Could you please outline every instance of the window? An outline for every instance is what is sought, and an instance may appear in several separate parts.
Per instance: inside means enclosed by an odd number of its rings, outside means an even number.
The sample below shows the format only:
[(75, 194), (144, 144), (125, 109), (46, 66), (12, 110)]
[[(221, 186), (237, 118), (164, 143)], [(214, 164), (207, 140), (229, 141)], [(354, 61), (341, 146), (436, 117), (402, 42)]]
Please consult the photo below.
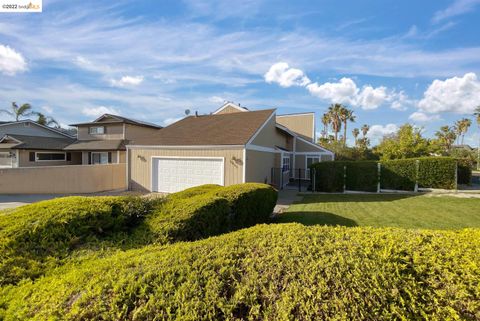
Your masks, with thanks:
[(286, 154), (287, 155), (283, 155), (282, 160), (282, 167), (283, 171), (289, 171), (290, 169), (290, 155)]
[(65, 161), (66, 159), (66, 153), (62, 153), (58, 152), (58, 153), (53, 152), (47, 153), (49, 152), (39, 152), (35, 153), (35, 161)]
[(306, 168), (309, 168), (309, 166), (315, 163), (321, 162), (320, 161), (320, 156), (306, 156)]
[(100, 135), (105, 134), (105, 127), (103, 126), (97, 126), (93, 127), (89, 127), (89, 134), (94, 135)]
[(92, 152), (91, 155), (91, 161), (90, 163), (95, 165), (96, 164), (107, 164), (111, 163), (111, 153), (109, 152)]

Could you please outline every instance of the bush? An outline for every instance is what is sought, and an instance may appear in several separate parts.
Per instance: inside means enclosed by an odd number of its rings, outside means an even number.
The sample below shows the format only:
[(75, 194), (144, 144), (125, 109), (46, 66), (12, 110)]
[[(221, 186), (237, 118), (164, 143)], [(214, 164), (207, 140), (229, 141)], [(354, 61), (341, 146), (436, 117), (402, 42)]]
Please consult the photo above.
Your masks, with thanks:
[(344, 192), (344, 170), (345, 162), (339, 161), (327, 161), (325, 162), (315, 163), (309, 167), (315, 171), (315, 191), (328, 192)]
[(132, 197), (67, 197), (54, 199), (20, 207), (4, 215), (0, 215), (0, 284), (17, 282), (24, 277), (36, 277), (42, 274), (45, 266), (54, 266), (58, 263), (56, 259), (66, 257), (71, 251), (88, 243), (96, 242), (119, 233), (125, 233), (139, 223), (151, 208), (151, 201)]
[(456, 179), (455, 181), (456, 172), (456, 160), (452, 158), (446, 157), (425, 157), (423, 158), (419, 158), (419, 164), (418, 183), (419, 187), (433, 188), (448, 189), (455, 189), (456, 185)]
[(346, 162), (347, 169), (346, 172), (347, 173), (346, 180), (346, 189), (349, 190), (354, 191), (377, 192), (378, 182), (378, 167), (377, 162), (373, 161), (359, 161), (355, 162)]
[(381, 188), (384, 189), (400, 190), (413, 191), (415, 187), (416, 175), (416, 159), (402, 159), (400, 160), (395, 160), (385, 161), (381, 163)]
[(324, 227), (307, 227), (297, 224), (260, 225), (226, 235), (192, 243), (180, 243), (165, 247), (151, 246), (118, 254), (110, 258), (92, 260), (79, 266), (67, 266), (34, 283), (28, 282), (3, 294), (4, 320), (221, 320), (439, 320), (474, 320), (480, 318), (480, 301), (478, 295), (478, 270), (480, 254), (480, 230), (442, 231), (366, 228)]
[(460, 184), (465, 184), (469, 185), (471, 184), (473, 163), (471, 159), (465, 158), (461, 158), (463, 159), (456, 159), (458, 165), (457, 170), (458, 168), (457, 175), (457, 183)]
[(277, 192), (270, 185), (253, 183), (246, 183), (224, 187), (213, 185), (205, 185), (185, 190), (168, 196), (167, 201), (149, 216), (146, 221), (148, 228), (154, 235), (156, 242), (163, 244), (178, 241), (190, 241), (261, 223), (267, 222), (272, 214), (277, 198)]

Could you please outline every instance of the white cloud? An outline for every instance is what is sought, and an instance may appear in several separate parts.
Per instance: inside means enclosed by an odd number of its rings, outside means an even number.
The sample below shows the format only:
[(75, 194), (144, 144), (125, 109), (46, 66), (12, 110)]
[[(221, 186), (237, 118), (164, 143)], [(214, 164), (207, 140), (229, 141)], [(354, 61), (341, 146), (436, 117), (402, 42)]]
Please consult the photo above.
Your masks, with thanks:
[(53, 108), (49, 106), (42, 106), (41, 109), (50, 114), (53, 113)]
[(445, 19), (464, 14), (474, 10), (476, 5), (480, 4), (480, 0), (454, 0), (452, 4), (443, 10), (437, 11), (432, 19), (433, 23), (437, 23)]
[(409, 117), (409, 119), (415, 122), (424, 123), (428, 122), (437, 121), (441, 119), (439, 115), (429, 115), (422, 112), (413, 112)]
[(119, 113), (115, 108), (103, 106), (100, 106), (96, 107), (86, 107), (82, 109), (82, 113), (87, 116), (94, 117), (98, 117), (104, 114), (119, 114)]
[(389, 97), (387, 93), (387, 87), (382, 86), (375, 88), (371, 86), (365, 86), (357, 97), (355, 104), (361, 106), (364, 110), (376, 109), (386, 101), (387, 101)]
[(455, 77), (444, 80), (434, 80), (425, 92), (423, 98), (419, 101), (418, 106), (421, 111), (429, 113), (451, 112), (461, 114), (470, 114), (480, 102), (480, 83), (475, 73), (468, 73), (461, 77)]
[(387, 135), (392, 134), (398, 131), (399, 127), (397, 125), (393, 124), (389, 124), (385, 125), (374, 125), (370, 126), (370, 128), (367, 134), (367, 137), (373, 140), (378, 140), (382, 138), (383, 136)]
[(166, 126), (167, 126), (176, 122), (184, 118), (182, 117), (170, 117), (172, 118), (167, 118), (163, 121), (163, 125)]
[(111, 85), (114, 86), (118, 87), (131, 86), (136, 86), (142, 83), (144, 79), (144, 77), (142, 76), (123, 76), (118, 80), (112, 79), (111, 81)]
[(355, 104), (355, 99), (358, 94), (359, 90), (353, 80), (349, 78), (342, 78), (339, 82), (335, 83), (327, 82), (320, 85), (316, 82), (308, 85), (307, 88), (309, 92), (313, 95), (325, 100), (328, 100), (332, 102), (341, 103)]
[(408, 98), (404, 91), (400, 91), (392, 94), (392, 99), (391, 108), (396, 110), (403, 111), (407, 110), (409, 105), (414, 105), (415, 103), (414, 101)]
[(209, 98), (209, 101), (213, 103), (223, 104), (225, 101), (226, 100), (221, 97), (217, 96), (213, 96)]
[(24, 57), (13, 49), (8, 46), (0, 45), (0, 72), (6, 75), (12, 76), (19, 72), (25, 71), (27, 69), (27, 65)]
[(278, 62), (270, 67), (269, 71), (264, 75), (265, 81), (268, 83), (278, 83), (282, 87), (300, 86), (304, 86), (310, 83), (310, 81), (303, 71), (299, 69), (294, 68), (290, 68), (288, 64), (284, 62)]

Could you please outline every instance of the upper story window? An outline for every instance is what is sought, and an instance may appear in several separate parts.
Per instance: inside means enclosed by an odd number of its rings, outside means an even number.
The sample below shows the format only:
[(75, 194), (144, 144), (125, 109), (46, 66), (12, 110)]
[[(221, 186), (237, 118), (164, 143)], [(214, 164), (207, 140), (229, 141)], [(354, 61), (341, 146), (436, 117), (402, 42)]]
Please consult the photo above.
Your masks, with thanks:
[(103, 126), (96, 126), (92, 127), (89, 127), (89, 134), (94, 135), (100, 135), (105, 134), (105, 127)]

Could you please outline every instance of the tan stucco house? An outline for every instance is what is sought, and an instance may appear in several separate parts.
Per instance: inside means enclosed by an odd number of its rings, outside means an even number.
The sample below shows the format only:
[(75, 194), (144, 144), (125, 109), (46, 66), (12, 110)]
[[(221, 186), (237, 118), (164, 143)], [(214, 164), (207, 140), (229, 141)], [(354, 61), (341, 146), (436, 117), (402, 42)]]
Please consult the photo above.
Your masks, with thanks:
[(69, 126), (77, 127), (77, 140), (64, 148), (65, 151), (81, 153), (81, 164), (85, 165), (90, 164), (99, 164), (126, 163), (126, 146), (130, 141), (139, 137), (143, 137), (156, 134), (162, 127), (158, 125), (111, 114), (105, 114), (91, 122), (73, 124)]
[(127, 173), (128, 189), (135, 190), (162, 192), (174, 192), (196, 185), (209, 184), (229, 185), (246, 182), (258, 182), (284, 185), (291, 179), (297, 178), (295, 169), (306, 170), (311, 163), (334, 159), (333, 153), (314, 143), (315, 137), (315, 119), (313, 113), (308, 113), (285, 115), (276, 115), (276, 109), (252, 111), (231, 103), (226, 103), (211, 115), (189, 116), (164, 128), (155, 134), (137, 138), (127, 145)]

